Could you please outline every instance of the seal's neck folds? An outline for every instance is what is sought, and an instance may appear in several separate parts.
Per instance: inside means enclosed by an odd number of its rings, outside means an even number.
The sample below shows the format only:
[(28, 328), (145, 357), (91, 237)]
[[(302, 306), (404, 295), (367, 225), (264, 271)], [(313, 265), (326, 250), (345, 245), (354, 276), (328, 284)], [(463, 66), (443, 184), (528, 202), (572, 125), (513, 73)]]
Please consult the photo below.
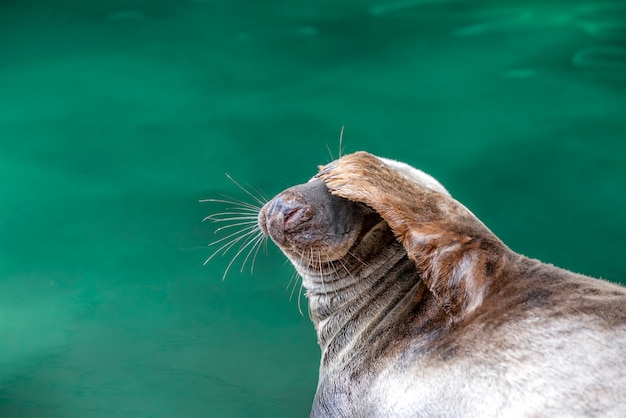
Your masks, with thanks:
[(307, 291), (312, 320), (315, 326), (323, 356), (327, 360), (343, 353), (349, 353), (351, 347), (376, 329), (376, 325), (382, 322), (388, 313), (402, 305), (402, 299), (411, 300), (420, 281), (414, 265), (407, 257), (406, 253), (385, 222), (382, 221), (366, 232), (343, 259), (315, 266), (304, 265), (298, 260), (292, 260), (303, 280), (303, 284)]

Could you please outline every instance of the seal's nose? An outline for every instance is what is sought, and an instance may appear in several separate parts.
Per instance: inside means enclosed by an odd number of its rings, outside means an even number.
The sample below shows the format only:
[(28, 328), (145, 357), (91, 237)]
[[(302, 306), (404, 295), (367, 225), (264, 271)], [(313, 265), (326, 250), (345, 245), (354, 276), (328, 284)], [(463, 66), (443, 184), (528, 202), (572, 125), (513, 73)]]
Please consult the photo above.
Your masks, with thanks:
[(259, 225), (264, 233), (268, 234), (275, 242), (280, 243), (284, 242), (285, 234), (296, 230), (310, 217), (308, 214), (308, 205), (292, 193), (287, 192), (283, 192), (263, 207), (259, 214)]
[(270, 212), (272, 217), (276, 217), (279, 221), (280, 219), (285, 230), (287, 230), (296, 227), (303, 221), (303, 215), (306, 209), (305, 205), (299, 202), (292, 197), (291, 197), (281, 195), (276, 198), (273, 206)]

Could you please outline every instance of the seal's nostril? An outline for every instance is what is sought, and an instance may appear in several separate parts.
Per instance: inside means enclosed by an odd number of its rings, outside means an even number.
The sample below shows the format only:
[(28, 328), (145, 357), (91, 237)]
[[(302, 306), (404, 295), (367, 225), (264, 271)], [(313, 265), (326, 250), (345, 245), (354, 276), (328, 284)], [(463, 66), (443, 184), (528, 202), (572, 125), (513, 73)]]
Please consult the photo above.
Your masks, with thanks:
[(301, 207), (297, 207), (293, 208), (290, 208), (285, 210), (283, 217), (285, 225), (297, 215), (303, 208)]

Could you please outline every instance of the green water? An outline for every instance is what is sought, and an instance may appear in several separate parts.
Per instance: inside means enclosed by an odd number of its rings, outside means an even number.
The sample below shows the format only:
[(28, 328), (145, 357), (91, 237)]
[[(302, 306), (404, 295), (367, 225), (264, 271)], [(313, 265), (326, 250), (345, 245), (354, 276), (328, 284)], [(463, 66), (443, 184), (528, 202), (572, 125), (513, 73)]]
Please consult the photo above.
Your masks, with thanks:
[(514, 250), (582, 273), (617, 281), (626, 280), (626, 2), (616, 1), (279, 1), (159, 1), (1, 0), (0, 11), (0, 417), (115, 417), (306, 416), (315, 390), (319, 353), (312, 325), (288, 286), (293, 272), (273, 245), (257, 257), (254, 274), (235, 266), (222, 282), (229, 257), (218, 258), (203, 267), (216, 227), (201, 220), (224, 207), (197, 201), (225, 194), (247, 198), (223, 173), (271, 195), (307, 179), (338, 150), (341, 125), (346, 153), (362, 149), (407, 162), (433, 174)]

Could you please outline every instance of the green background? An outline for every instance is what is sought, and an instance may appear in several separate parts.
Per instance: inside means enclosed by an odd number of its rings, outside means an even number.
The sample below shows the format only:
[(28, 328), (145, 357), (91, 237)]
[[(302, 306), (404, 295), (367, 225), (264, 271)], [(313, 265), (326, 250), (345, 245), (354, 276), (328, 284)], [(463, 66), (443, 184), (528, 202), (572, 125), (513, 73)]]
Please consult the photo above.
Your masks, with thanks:
[(223, 173), (270, 195), (309, 178), (338, 151), (341, 126), (345, 153), (362, 149), (410, 163), (434, 175), (515, 251), (582, 273), (617, 281), (626, 279), (626, 4), (622, 1), (506, 1), (353, 0), (181, 1), (1, 0), (0, 7), (0, 413), (1, 417), (306, 416), (316, 387), (319, 353), (312, 325), (288, 286), (293, 271), (272, 244), (257, 257), (254, 274), (235, 266), (222, 282), (229, 256), (202, 263), (211, 254), (215, 225), (201, 220), (225, 206), (197, 201), (225, 194), (250, 201)]

